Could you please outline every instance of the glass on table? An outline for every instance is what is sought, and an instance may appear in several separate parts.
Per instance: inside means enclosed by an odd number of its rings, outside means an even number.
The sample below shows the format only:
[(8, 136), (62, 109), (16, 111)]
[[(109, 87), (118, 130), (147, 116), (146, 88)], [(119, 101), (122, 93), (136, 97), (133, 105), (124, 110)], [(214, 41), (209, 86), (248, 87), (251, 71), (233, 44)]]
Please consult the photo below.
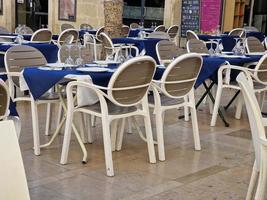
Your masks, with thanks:
[(78, 46), (78, 58), (76, 59), (76, 63), (75, 64), (79, 66), (82, 66), (84, 62), (84, 59), (82, 57), (82, 53), (81, 55), (83, 46), (79, 41)]
[(209, 39), (210, 41), (210, 47), (208, 51), (210, 56), (214, 56), (215, 52), (214, 48), (213, 50), (214, 39)]
[(221, 43), (221, 39), (217, 38), (219, 39), (215, 39), (216, 43), (216, 46), (215, 53), (218, 57), (221, 53), (220, 44)]
[(66, 60), (65, 59), (65, 64), (73, 65), (74, 63), (74, 61), (71, 56), (71, 50), (73, 45), (71, 43), (67, 43), (66, 46), (68, 50), (68, 56)]
[(123, 56), (122, 47), (121, 45), (119, 51), (118, 60), (121, 64), (122, 63), (125, 61), (125, 57)]
[(232, 50), (234, 55), (239, 55), (240, 51), (240, 43), (239, 42), (240, 38), (234, 38), (235, 40), (235, 45), (233, 49), (234, 50)]

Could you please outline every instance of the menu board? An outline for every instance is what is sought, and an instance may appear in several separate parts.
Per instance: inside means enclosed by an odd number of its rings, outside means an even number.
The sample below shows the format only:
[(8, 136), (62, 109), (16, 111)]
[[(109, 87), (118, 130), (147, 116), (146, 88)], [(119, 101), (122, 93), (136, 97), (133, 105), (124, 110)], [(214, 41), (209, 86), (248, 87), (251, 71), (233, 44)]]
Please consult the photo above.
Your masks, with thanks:
[(201, 0), (201, 13), (200, 26), (201, 32), (207, 33), (214, 32), (216, 29), (219, 24), (220, 26), (221, 12), (222, 4), (221, 0)]
[(182, 13), (181, 20), (182, 18), (181, 27), (181, 35), (182, 37), (186, 37), (186, 32), (187, 30), (191, 30), (195, 32), (199, 32), (200, 26), (199, 18), (200, 14), (200, 0), (183, 0), (182, 3)]

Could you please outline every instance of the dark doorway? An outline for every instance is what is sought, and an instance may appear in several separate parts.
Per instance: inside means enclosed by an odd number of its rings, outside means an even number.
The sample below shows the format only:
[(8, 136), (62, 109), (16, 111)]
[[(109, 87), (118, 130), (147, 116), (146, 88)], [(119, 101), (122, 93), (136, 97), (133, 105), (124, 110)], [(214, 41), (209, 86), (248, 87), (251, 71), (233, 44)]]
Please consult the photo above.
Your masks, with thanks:
[(164, 10), (165, 0), (124, 0), (124, 2), (123, 22), (128, 25), (133, 22), (137, 22), (144, 21), (144, 25), (147, 27), (151, 26), (152, 23), (163, 24), (164, 14)]
[(20, 25), (18, 24), (30, 26), (34, 31), (40, 28), (42, 28), (47, 27), (48, 21), (48, 0), (22, 0), (20, 1), (16, 1), (16, 26)]

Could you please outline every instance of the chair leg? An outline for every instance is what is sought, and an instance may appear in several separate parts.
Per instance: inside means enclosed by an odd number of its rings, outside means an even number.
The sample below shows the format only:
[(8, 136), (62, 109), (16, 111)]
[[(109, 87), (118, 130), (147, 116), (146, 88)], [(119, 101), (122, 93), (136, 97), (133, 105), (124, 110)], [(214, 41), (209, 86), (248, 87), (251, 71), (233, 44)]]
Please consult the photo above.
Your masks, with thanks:
[(143, 105), (143, 107), (146, 111), (146, 113), (144, 117), (144, 121), (146, 134), (146, 139), (148, 150), (149, 155), (149, 159), (150, 163), (156, 163), (156, 160), (155, 151), (153, 138), (152, 129), (150, 117), (149, 108), (147, 104), (145, 105)]
[(259, 179), (258, 186), (256, 191), (255, 198), (257, 200), (263, 200), (265, 199), (267, 182), (267, 151), (266, 147), (261, 147), (261, 163), (259, 175)]
[(95, 139), (92, 128), (91, 121), (92, 116), (90, 115), (86, 115), (85, 117), (86, 123), (85, 122), (87, 129), (88, 141), (91, 145), (93, 143)]
[(156, 126), (157, 138), (158, 148), (159, 160), (161, 161), (165, 161), (165, 149), (164, 144), (163, 127), (163, 112), (159, 111), (157, 111), (156, 114)]
[(128, 129), (127, 132), (129, 133), (133, 133), (132, 125), (132, 121), (131, 117), (128, 117), (127, 120), (127, 125)]
[(107, 117), (102, 117), (102, 120), (103, 136), (104, 150), (105, 156), (106, 172), (107, 176), (114, 176), (113, 162), (112, 157), (111, 136), (110, 138), (110, 126), (109, 121)]
[(33, 136), (34, 150), (34, 154), (36, 155), (40, 155), (40, 143), (39, 132), (39, 128), (38, 111), (38, 106), (36, 102), (32, 101), (31, 102), (32, 119), (33, 132)]
[(111, 141), (112, 151), (115, 151), (116, 147), (117, 133), (118, 119), (114, 120), (111, 122)]
[(255, 161), (253, 166), (252, 173), (250, 180), (250, 181), (246, 197), (246, 200), (252, 200), (254, 191), (257, 183), (259, 173), (256, 166), (256, 161)]
[(241, 93), (238, 97), (237, 101), (236, 110), (235, 117), (236, 119), (240, 119), (241, 117), (242, 112), (243, 102), (244, 102), (242, 94)]
[(117, 136), (116, 149), (116, 151), (120, 151), (122, 147), (122, 143), (124, 134), (125, 124), (126, 119), (124, 118), (123, 118), (120, 123), (120, 125)]
[(211, 122), (210, 126), (215, 126), (216, 124), (218, 112), (220, 104), (222, 92), (222, 87), (218, 85), (216, 96), (215, 102), (213, 110)]
[(91, 126), (94, 127), (96, 126), (96, 116), (91, 116)]
[(87, 129), (86, 125), (85, 127), (85, 122), (86, 114), (84, 113), (76, 113), (80, 115), (79, 125), (79, 129), (81, 136), (82, 142), (84, 143), (88, 143), (88, 138), (86, 133), (85, 135), (85, 133)]
[(62, 119), (62, 103), (59, 103), (58, 108), (58, 114), (56, 123), (56, 127), (58, 127), (59, 126)]
[[(189, 110), (187, 106), (184, 106), (184, 113), (185, 119), (184, 117), (185, 121), (189, 121)], [(185, 102), (188, 102), (188, 98), (186, 97), (184, 97)]]
[(50, 135), (49, 131), (50, 131), (51, 115), (51, 103), (48, 103), (47, 106), (46, 121), (45, 134), (46, 136)]
[(62, 164), (66, 164), (67, 162), (68, 155), (69, 151), (70, 142), (71, 138), (72, 127), (73, 117), (73, 112), (69, 110), (68, 111), (65, 125), (65, 129), (63, 143), (61, 157), (60, 163)]

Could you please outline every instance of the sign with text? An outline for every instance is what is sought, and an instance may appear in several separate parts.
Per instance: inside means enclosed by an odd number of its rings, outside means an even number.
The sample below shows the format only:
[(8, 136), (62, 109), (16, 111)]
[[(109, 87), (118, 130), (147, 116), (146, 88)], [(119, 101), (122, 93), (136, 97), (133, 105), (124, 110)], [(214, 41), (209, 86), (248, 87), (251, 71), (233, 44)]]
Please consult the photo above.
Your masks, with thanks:
[(222, 0), (202, 0), (201, 3), (201, 9), (200, 26), (201, 32), (213, 32), (215, 31), (217, 26), (220, 25), (221, 19)]

